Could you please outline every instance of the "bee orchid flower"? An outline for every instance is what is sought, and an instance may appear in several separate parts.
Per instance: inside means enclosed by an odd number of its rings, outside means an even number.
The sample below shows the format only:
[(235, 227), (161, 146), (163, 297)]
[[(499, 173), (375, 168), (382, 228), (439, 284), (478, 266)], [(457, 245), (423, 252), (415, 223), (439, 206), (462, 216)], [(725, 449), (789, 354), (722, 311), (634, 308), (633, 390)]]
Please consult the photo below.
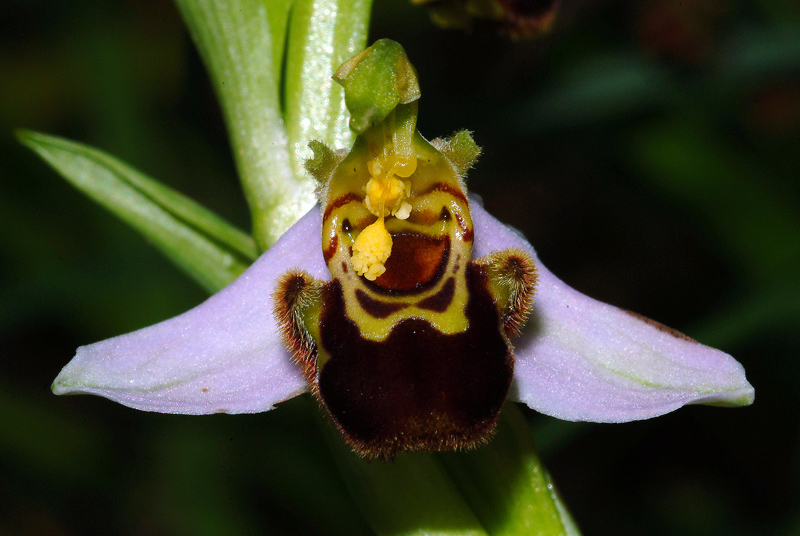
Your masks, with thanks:
[(428, 143), (416, 130), (418, 87), (415, 73), (399, 44), (381, 40), (341, 66), (334, 78), (343, 85), (356, 141), (348, 154), (312, 142), (315, 155), (306, 166), (320, 184), (320, 204), (307, 213), (233, 283), (192, 310), (151, 327), (83, 347), (52, 384), (55, 394), (90, 393), (142, 410), (186, 414), (266, 412), (279, 403), (310, 390), (328, 412), (351, 446), (366, 457), (391, 458), (401, 450), (468, 449), (489, 439), (505, 399), (517, 400), (544, 414), (572, 421), (622, 422), (655, 417), (688, 404), (735, 406), (751, 404), (755, 395), (741, 365), (730, 356), (643, 317), (594, 300), (566, 286), (542, 265), (529, 242), (485, 211), (465, 190), (462, 177), (480, 152), (467, 132)]
[[(281, 239), (230, 285), (188, 312), (146, 328), (82, 347), (52, 383), (55, 394), (85, 393), (99, 395), (139, 410), (184, 414), (252, 413), (270, 410), (278, 403), (308, 391), (308, 386), (284, 345), (273, 312), (272, 297), (279, 277), (289, 267), (297, 267), (320, 279), (330, 279), (321, 249), (321, 211), (316, 206), (284, 234)], [(701, 344), (669, 328), (629, 312), (595, 300), (572, 289), (536, 261), (539, 277), (531, 316), (514, 344), (515, 368), (510, 397), (544, 414), (571, 421), (622, 422), (656, 417), (688, 404), (740, 406), (752, 403), (755, 389), (746, 381), (743, 367), (731, 356)], [(481, 256), (503, 248), (520, 248), (536, 258), (532, 246), (516, 232), (498, 221), (472, 198), (470, 208), (475, 229), (474, 255)]]

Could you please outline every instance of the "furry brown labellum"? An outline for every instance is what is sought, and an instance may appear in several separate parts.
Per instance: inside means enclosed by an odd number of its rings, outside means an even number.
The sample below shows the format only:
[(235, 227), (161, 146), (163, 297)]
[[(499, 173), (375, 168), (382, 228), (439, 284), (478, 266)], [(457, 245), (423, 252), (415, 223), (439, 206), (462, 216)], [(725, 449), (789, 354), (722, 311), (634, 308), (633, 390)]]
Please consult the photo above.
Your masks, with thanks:
[[(520, 250), (504, 250), (472, 261), (473, 230), (463, 177), (480, 152), (467, 132), (458, 132), (452, 139), (427, 142), (416, 130), (416, 96), (408, 103), (401, 94), (385, 116), (350, 123), (364, 125), (348, 155), (337, 153), (316, 142), (311, 145), (316, 155), (306, 166), (319, 182), (323, 210), (322, 251), (332, 278), (327, 283), (292, 269), (281, 278), (274, 297), (276, 313), (287, 344), (315, 395), (351, 446), (365, 456), (386, 459), (403, 450), (448, 450), (469, 448), (490, 439), (513, 378), (514, 358), (509, 338), (517, 333), (529, 313), (537, 275), (532, 258)], [(414, 74), (398, 45), (380, 41), (355, 58), (364, 61), (379, 53), (378, 68), (392, 68), (405, 61), (404, 78)], [(345, 75), (358, 75), (360, 65), (350, 61)], [(415, 79), (402, 81), (402, 88), (417, 87)]]

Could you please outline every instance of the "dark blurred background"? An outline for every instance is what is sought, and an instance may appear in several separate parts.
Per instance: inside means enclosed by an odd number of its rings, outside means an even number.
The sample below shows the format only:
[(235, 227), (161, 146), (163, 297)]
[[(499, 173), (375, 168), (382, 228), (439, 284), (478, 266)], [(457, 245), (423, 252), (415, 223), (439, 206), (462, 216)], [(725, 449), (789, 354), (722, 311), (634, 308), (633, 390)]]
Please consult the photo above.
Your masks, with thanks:
[[(526, 234), (552, 272), (586, 294), (659, 320), (737, 357), (757, 391), (755, 406), (737, 410), (691, 406), (655, 420), (619, 425), (566, 423), (527, 412), (544, 459), (584, 535), (800, 535), (800, 52), (800, 4), (795, 0), (662, 0), (564, 3), (552, 33), (532, 42), (511, 42), (481, 23), (468, 32), (438, 30), (422, 9), (400, 1), (378, 0), (375, 5), (371, 40), (387, 36), (404, 44), (421, 80), (420, 130), (430, 138), (469, 128), (485, 153), (468, 180), (490, 211)], [(202, 65), (173, 5), (162, 0), (108, 1), (1, 0), (0, 9), (0, 535), (159, 534), (169, 535), (357, 533), (344, 506), (303, 504), (308, 485), (341, 489), (312, 423), (296, 401), (266, 415), (186, 417), (140, 413), (94, 397), (55, 398), (48, 386), (78, 346), (136, 329), (178, 314), (205, 299), (204, 293), (130, 229), (71, 188), (13, 138), (14, 128), (27, 128), (67, 137), (101, 148), (205, 204), (245, 229), (249, 220), (237, 182), (220, 113)]]

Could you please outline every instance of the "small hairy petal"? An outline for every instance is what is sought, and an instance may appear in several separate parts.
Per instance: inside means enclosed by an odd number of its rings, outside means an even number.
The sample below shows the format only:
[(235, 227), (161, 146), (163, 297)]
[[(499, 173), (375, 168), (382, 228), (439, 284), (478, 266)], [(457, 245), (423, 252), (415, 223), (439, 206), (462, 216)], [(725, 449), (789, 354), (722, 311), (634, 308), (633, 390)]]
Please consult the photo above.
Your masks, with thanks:
[(273, 315), (272, 293), (278, 276), (290, 268), (301, 269), (318, 278), (330, 279), (320, 248), (321, 233), (319, 208), (315, 207), (296, 224), (267, 252), (230, 285), (195, 308), (181, 315), (144, 329), (79, 348), (75, 357), (59, 374), (52, 387), (56, 394), (84, 393), (100, 395), (125, 405), (142, 410), (182, 414), (247, 413), (269, 410), (276, 403), (306, 391), (307, 386), (284, 346)]
[[(516, 361), (515, 380), (510, 397), (538, 411), (564, 420), (604, 422), (624, 422), (655, 417), (691, 403), (729, 406), (749, 405), (754, 400), (754, 389), (746, 380), (743, 367), (729, 355), (696, 342), (666, 327), (615, 307), (594, 300), (568, 287), (545, 268), (537, 259), (539, 278), (531, 316), (520, 337), (514, 341)], [(473, 201), (471, 209), (475, 232), (475, 258), (495, 250), (512, 247), (523, 249), (536, 258), (533, 249), (521, 236), (502, 224)]]

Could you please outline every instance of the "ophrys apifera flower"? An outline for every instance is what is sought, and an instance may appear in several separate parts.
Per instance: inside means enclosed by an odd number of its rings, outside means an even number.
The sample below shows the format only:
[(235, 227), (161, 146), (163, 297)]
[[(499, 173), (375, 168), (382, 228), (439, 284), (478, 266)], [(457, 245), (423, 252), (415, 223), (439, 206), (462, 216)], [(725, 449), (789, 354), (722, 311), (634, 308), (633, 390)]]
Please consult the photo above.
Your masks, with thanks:
[(468, 133), (428, 142), (416, 130), (418, 87), (414, 72), (398, 45), (383, 40), (346, 63), (336, 75), (344, 86), (357, 140), (348, 153), (312, 143), (315, 156), (307, 165), (320, 184), (320, 205), (311, 210), (231, 285), (187, 313), (140, 331), (82, 347), (52, 386), (55, 393), (94, 393), (138, 409), (187, 414), (260, 412), (309, 389), (321, 401), (352, 447), (367, 456), (390, 457), (399, 450), (466, 448), (489, 439), (505, 398), (518, 400), (543, 413), (570, 420), (620, 422), (653, 417), (692, 403), (736, 406), (753, 402), (753, 391), (739, 362), (652, 321), (585, 297), (562, 283), (539, 262), (530, 244), (486, 212), (466, 192), (463, 179), (479, 152)]

